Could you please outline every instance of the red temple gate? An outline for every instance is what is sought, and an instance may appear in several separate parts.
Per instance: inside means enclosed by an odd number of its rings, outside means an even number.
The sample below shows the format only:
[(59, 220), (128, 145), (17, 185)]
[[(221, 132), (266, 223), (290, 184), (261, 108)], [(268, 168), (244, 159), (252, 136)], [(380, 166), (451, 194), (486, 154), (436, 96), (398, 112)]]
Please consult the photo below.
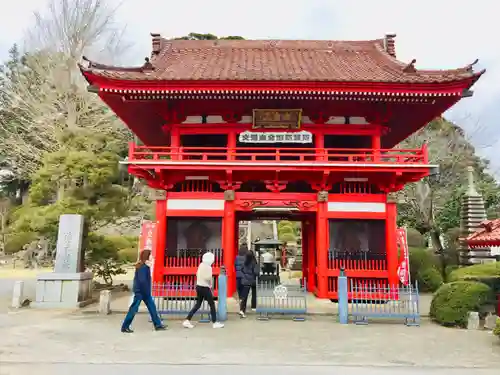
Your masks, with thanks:
[(412, 151), (393, 147), (470, 93), (469, 89), (483, 72), (473, 73), (472, 65), (448, 71), (417, 70), (413, 62), (406, 64), (396, 60), (393, 34), (378, 40), (353, 42), (333, 41), (262, 41), (228, 40), (206, 41), (167, 40), (154, 33), (152, 55), (141, 68), (116, 68), (88, 61), (81, 69), (91, 87), (136, 134), (143, 144), (131, 144), (126, 164), (130, 173), (144, 179), (159, 192), (156, 202), (155, 282), (192, 283), (202, 251), (212, 251), (216, 254), (215, 276), (223, 265), (227, 268), (229, 296), (235, 292), (234, 261), (238, 246), (237, 221), (270, 215), (283, 215), (303, 223), (303, 272), (308, 281), (308, 289), (321, 298), (337, 298), (337, 278), (342, 267), (355, 283), (365, 286), (397, 285), (396, 205), (388, 195), (432, 173), (437, 167), (429, 163), (426, 145)]

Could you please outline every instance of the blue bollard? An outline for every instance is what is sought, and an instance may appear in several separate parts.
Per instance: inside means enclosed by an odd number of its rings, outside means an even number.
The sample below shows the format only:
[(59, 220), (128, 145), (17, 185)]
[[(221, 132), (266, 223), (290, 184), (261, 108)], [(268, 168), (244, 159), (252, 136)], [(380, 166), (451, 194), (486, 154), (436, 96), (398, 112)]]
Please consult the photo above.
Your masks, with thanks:
[(227, 276), (225, 267), (222, 266), (220, 273), (218, 277), (218, 320), (222, 322), (227, 320)]
[(343, 268), (341, 268), (339, 277), (338, 278), (338, 304), (339, 320), (340, 324), (348, 324), (348, 284), (346, 275)]

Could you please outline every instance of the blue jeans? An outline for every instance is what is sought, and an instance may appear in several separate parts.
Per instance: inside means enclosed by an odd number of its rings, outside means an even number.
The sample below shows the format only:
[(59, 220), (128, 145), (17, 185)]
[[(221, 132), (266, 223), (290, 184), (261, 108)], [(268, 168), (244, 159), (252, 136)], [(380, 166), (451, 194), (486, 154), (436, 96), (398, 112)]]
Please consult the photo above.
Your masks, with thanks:
[(125, 318), (122, 325), (122, 330), (130, 328), (130, 326), (139, 308), (141, 302), (144, 301), (147, 308), (151, 317), (153, 323), (155, 327), (159, 327), (163, 325), (160, 319), (153, 299), (151, 295), (146, 296), (136, 293), (134, 297), (133, 301)]

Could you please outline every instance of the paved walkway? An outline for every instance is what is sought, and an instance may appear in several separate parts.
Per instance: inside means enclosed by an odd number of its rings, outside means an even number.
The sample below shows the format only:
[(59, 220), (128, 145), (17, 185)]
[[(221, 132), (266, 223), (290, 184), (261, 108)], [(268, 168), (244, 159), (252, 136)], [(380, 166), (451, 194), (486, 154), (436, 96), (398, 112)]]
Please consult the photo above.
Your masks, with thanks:
[(389, 368), (381, 368), (366, 366), (347, 367), (343, 366), (312, 366), (308, 365), (300, 366), (274, 365), (264, 366), (242, 365), (207, 365), (203, 363), (196, 365), (178, 365), (144, 364), (137, 365), (131, 364), (53, 364), (49, 365), (43, 364), (39, 365), (19, 364), (4, 364), (0, 371), (0, 375), (25, 375), (31, 372), (41, 375), (135, 375), (139, 374), (158, 375), (172, 374), (195, 375), (248, 375), (263, 374), (286, 375), (405, 375), (498, 375), (498, 369), (455, 369), (443, 368), (435, 369), (401, 366)]
[(214, 330), (207, 324), (200, 324), (193, 330), (182, 329), (179, 321), (171, 321), (167, 332), (153, 332), (146, 315), (139, 315), (134, 325), (136, 333), (128, 335), (118, 332), (123, 314), (114, 314), (106, 317), (90, 314), (28, 310), (0, 315), (0, 370), (6, 366), (67, 364), (84, 366), (90, 363), (97, 365), (187, 365), (290, 366), (384, 366), (472, 368), (477, 367), (496, 369), (500, 368), (500, 341), (487, 332), (446, 329), (424, 321), (422, 327), (407, 327), (402, 324), (371, 324), (367, 326), (342, 326), (329, 317), (312, 317), (305, 322), (295, 322), (279, 319), (263, 322), (248, 318), (244, 320), (231, 316), (224, 329)]

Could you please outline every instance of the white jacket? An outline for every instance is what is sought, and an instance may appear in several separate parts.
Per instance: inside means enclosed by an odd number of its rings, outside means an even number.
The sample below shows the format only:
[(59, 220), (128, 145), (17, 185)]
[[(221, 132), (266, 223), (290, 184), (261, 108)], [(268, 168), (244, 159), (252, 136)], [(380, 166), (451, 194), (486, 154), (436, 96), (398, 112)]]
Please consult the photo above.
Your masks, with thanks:
[(196, 275), (196, 285), (199, 286), (212, 288), (212, 280), (213, 275), (212, 270), (212, 265), (214, 262), (215, 258), (213, 253), (208, 252), (203, 255), (201, 264), (199, 266)]

